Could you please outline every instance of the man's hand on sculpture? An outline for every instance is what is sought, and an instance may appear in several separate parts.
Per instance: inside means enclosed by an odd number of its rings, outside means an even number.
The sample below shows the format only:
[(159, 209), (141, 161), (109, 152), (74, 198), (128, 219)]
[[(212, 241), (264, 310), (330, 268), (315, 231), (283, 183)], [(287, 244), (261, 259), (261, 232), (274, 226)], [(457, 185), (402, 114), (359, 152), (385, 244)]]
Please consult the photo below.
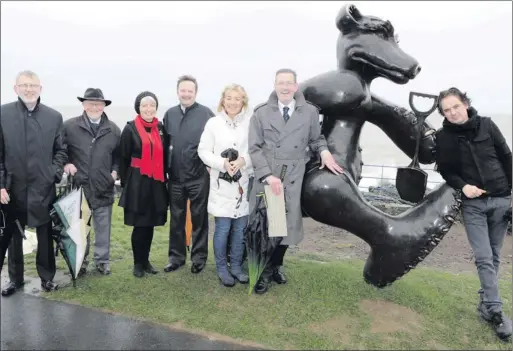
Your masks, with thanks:
[(282, 183), (280, 179), (274, 176), (271, 175), (266, 178), (266, 181), (271, 187), (272, 192), (276, 195), (280, 195), (280, 194), (282, 190)]
[(65, 173), (69, 174), (73, 176), (76, 174), (77, 170), (77, 169), (73, 164), (69, 163), (65, 165), (64, 169)]
[(1, 194), (1, 204), (3, 204), (5, 205), (9, 203), (10, 199), (6, 189), (2, 189), (0, 190)]
[(321, 153), (321, 164), (320, 169), (323, 169), (325, 166), (336, 175), (342, 174), (344, 172), (343, 168), (338, 165), (332, 155), (329, 151), (326, 150)]

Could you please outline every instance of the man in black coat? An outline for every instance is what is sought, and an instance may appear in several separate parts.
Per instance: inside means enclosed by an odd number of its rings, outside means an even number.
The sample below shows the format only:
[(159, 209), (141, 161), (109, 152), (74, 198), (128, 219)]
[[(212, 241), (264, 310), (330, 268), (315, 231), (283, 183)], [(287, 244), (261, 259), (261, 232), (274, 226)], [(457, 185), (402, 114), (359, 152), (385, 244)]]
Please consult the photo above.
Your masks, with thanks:
[(196, 102), (197, 82), (193, 76), (181, 76), (177, 83), (177, 91), (180, 104), (169, 109), (165, 114), (163, 120), (165, 128), (169, 136), (169, 152), (168, 166), (170, 170), (168, 187), (169, 191), (171, 217), (169, 251), (169, 262), (163, 271), (168, 272), (176, 270), (185, 264), (186, 258), (185, 229), (187, 199), (190, 199), (191, 216), (192, 226), (191, 273), (198, 273), (203, 270), (208, 256), (208, 214), (207, 209), (210, 181), (209, 175), (206, 166), (199, 157), (197, 150), (201, 135), (207, 121), (215, 115), (209, 108)]
[(470, 99), (456, 87), (439, 93), (439, 112), (445, 117), (442, 128), (437, 133), (436, 159), (439, 172), (449, 185), (463, 192), (462, 214), (467, 236), (473, 250), (481, 287), (479, 291), (480, 299), (478, 306), (479, 316), (493, 326), (498, 337), (504, 339), (511, 337), (512, 331), (511, 319), (504, 315), (498, 285), (498, 274), (500, 259), (500, 253), (507, 230), (508, 221), (506, 214), (511, 207), (512, 175), (512, 153), (497, 125), (488, 117), (481, 117), (475, 109), (470, 106)]
[[(112, 214), (114, 200), (115, 184), (119, 170), (119, 147), (121, 132), (119, 127), (107, 117), (104, 111), (105, 107), (110, 105), (111, 101), (105, 99), (101, 90), (96, 88), (88, 88), (85, 92), (83, 97), (77, 97), (84, 107), (82, 115), (67, 120), (64, 124), (68, 158), (68, 163), (64, 168), (66, 173), (74, 176), (75, 184), (82, 187), (88, 203), (92, 211), (92, 219), (95, 236), (94, 245), (94, 263), (97, 270), (104, 275), (110, 275), (110, 245)], [(85, 257), (78, 275), (85, 275), (89, 261), (90, 243), (90, 235), (88, 235)]]
[(63, 135), (63, 119), (60, 113), (40, 102), (41, 86), (38, 76), (32, 71), (22, 71), (16, 78), (15, 91), (19, 100), (1, 106), (0, 120), (3, 142), (0, 158), (0, 182), (1, 200), (6, 218), (5, 228), (0, 243), (0, 269), (2, 268), (6, 252), (9, 246), (9, 270), (10, 282), (2, 291), (2, 295), (7, 296), (12, 294), (24, 284), (23, 250), (20, 230), (24, 231), (25, 225), (36, 229), (38, 245), (36, 259), (37, 270), (41, 280), (41, 288), (45, 291), (56, 290), (58, 286), (53, 281), (56, 271), (56, 266), (52, 234), (52, 223), (49, 213), (56, 196), (56, 184), (62, 179), (64, 163), (66, 162), (66, 147)]

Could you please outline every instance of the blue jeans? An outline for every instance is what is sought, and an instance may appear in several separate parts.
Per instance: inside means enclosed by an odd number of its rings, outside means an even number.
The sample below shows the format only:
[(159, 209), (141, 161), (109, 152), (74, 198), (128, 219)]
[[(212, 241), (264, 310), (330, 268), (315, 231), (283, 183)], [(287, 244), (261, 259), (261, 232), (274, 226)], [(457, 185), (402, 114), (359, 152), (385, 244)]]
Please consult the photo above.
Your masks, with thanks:
[(227, 252), (228, 238), (231, 233), (230, 242), (230, 263), (232, 271), (240, 271), (241, 267), (244, 250), (244, 231), (248, 222), (248, 216), (244, 216), (236, 219), (225, 217), (215, 217), (215, 228), (213, 242), (214, 250), (214, 254), (216, 262), (216, 266), (218, 273), (227, 270)]
[(475, 261), (481, 285), (479, 292), (483, 298), (483, 302), (489, 312), (497, 312), (502, 310), (502, 302), (499, 294), (498, 281), (498, 274), (500, 262), (500, 252), (502, 248), (507, 229), (507, 221), (504, 217), (511, 203), (511, 196), (504, 197), (491, 197), (463, 200), (463, 205), (462, 210), (464, 225), (475, 257)]

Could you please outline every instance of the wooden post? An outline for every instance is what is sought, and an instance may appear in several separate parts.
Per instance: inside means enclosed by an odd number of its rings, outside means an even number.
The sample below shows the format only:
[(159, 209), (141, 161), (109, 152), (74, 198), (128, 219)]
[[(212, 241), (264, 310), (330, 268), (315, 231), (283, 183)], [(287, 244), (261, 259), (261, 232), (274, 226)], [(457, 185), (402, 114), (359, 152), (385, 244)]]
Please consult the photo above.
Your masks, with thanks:
[(190, 200), (187, 200), (186, 211), (186, 222), (185, 226), (186, 238), (186, 246), (189, 247), (190, 247), (191, 243), (192, 229), (192, 222), (190, 208)]

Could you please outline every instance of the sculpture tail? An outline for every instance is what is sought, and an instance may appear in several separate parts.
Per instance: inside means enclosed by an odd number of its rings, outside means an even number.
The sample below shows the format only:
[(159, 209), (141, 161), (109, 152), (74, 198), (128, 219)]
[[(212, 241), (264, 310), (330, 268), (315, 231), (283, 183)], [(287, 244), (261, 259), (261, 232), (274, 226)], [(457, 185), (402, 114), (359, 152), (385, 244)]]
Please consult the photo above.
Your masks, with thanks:
[[(398, 228), (388, 235), (386, 241), (371, 246), (371, 252), (366, 262), (364, 270), (364, 277), (365, 281), (379, 288), (386, 287), (403, 276), (418, 265), (440, 242), (453, 224), (461, 206), (461, 194), (445, 184), (426, 196), (422, 203), (397, 217), (399, 221), (394, 223), (399, 227), (406, 223), (405, 228)], [(425, 218), (420, 221), (409, 221), (408, 218)]]

